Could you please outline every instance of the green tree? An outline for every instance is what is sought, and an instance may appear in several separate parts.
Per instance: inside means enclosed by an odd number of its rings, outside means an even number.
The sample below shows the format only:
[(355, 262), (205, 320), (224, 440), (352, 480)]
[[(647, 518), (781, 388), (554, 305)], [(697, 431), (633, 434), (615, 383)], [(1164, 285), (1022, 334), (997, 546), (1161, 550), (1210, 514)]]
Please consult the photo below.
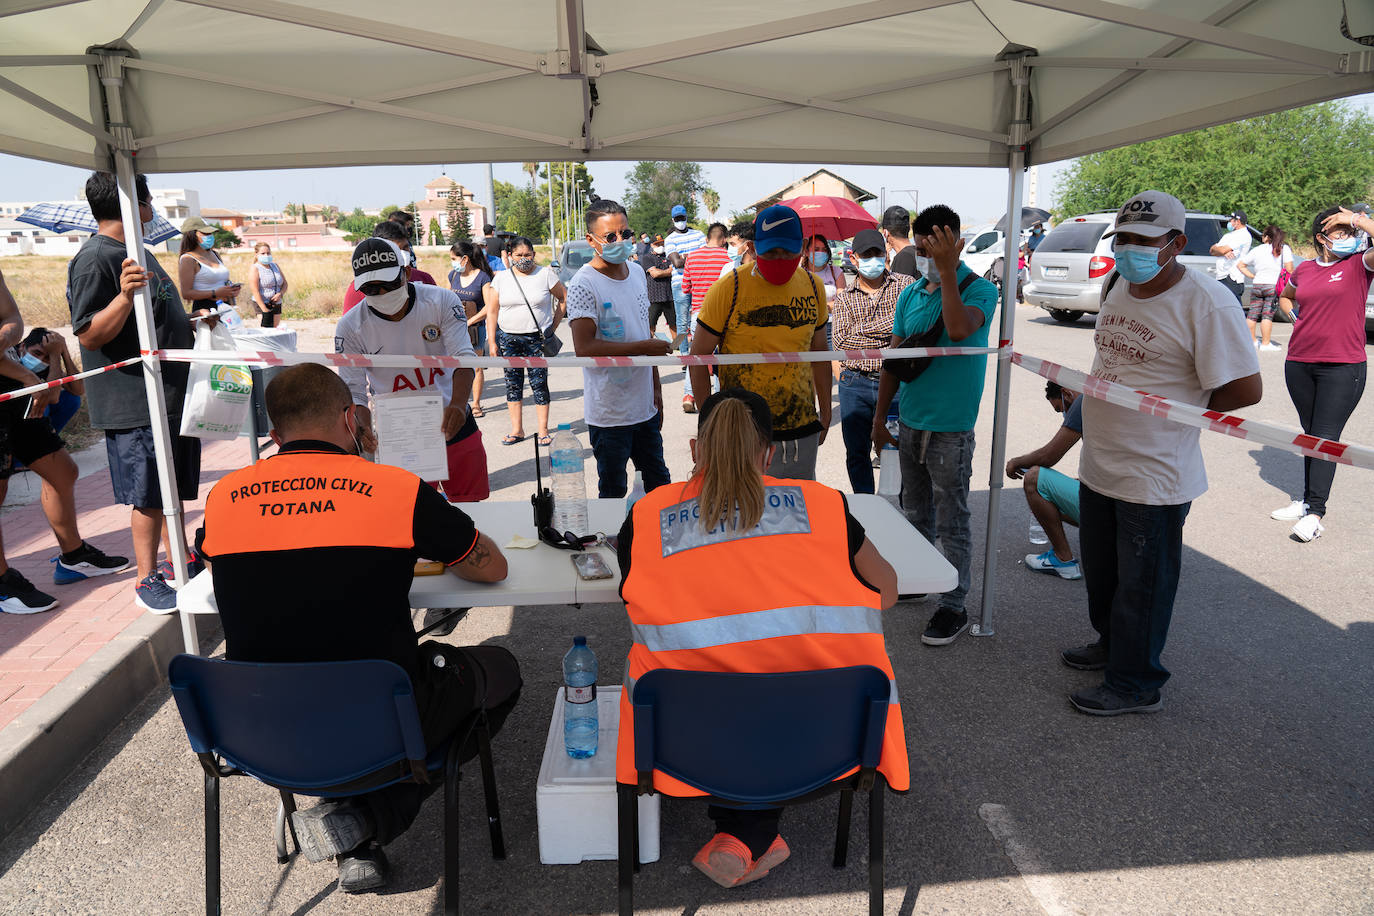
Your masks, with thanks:
[(367, 216), (360, 207), (355, 207), (352, 212), (338, 220), (337, 228), (344, 232), (347, 240), (350, 244), (355, 244), (365, 238), (370, 236), (376, 222), (374, 218)]
[(710, 219), (714, 220), (716, 212), (720, 209), (720, 196), (714, 189), (708, 188), (702, 192), (702, 200)]
[(462, 193), (455, 181), (450, 180), (450, 186), (447, 199), (446, 219), (449, 230), (447, 244), (453, 245), (462, 240), (469, 240), (471, 236), (471, 226), (467, 208), (463, 204)]
[(431, 218), (427, 230), (427, 244), (434, 245), (438, 245), (443, 244), (443, 234), (437, 216)]
[(296, 218), (298, 211), (297, 205), (293, 203), (287, 203), (283, 208), (283, 215), (290, 219), (294, 220)]
[(1077, 159), (1058, 181), (1056, 215), (1062, 218), (1099, 210), (1113, 210), (1142, 190), (1157, 189), (1178, 197), (1189, 209), (1220, 213), (1242, 208), (1257, 229), (1271, 222), (1303, 239), (1309, 237), (1311, 218), (1325, 207), (1367, 199), (1374, 180), (1374, 153), (1368, 145), (1374, 129), (1374, 117), (1343, 102), (1327, 102), (1094, 154)]
[(494, 188), (497, 209), (502, 215), (502, 227), (517, 234), (537, 241), (546, 237), (548, 233), (547, 214), (547, 201), (541, 201), (537, 192), (525, 187), (517, 187), (507, 182), (495, 181)]
[(300, 216), (302, 224), (308, 223), (308, 214), (306, 206), (304, 203), (298, 205), (298, 212)]
[[(559, 240), (579, 239), (583, 234), (581, 214), (576, 205), (577, 198), (587, 202), (594, 193), (592, 178), (584, 163), (553, 162), (551, 177), (547, 167), (541, 169), (540, 175), (547, 180), (537, 191), (543, 201), (546, 211), (550, 194), (550, 181), (554, 210), (553, 219)], [(565, 186), (569, 203), (565, 210)]]
[(530, 186), (531, 190), (535, 190), (535, 182), (536, 176), (539, 170), (539, 162), (521, 162), (521, 167), (524, 172), (528, 173), (530, 181)]
[(627, 199), (623, 202), (628, 212), (630, 225), (638, 232), (666, 235), (671, 229), (671, 207), (680, 204), (686, 208), (689, 223), (697, 220), (696, 197), (708, 190), (700, 164), (688, 162), (640, 161), (635, 164), (628, 177)]
[(242, 240), (230, 230), (221, 227), (217, 227), (214, 232), (214, 237), (216, 248), (231, 248), (238, 247), (242, 244)]
[(403, 208), (397, 205), (388, 205), (381, 208), (379, 215), (379, 220), (385, 220), (393, 213), (398, 211)]

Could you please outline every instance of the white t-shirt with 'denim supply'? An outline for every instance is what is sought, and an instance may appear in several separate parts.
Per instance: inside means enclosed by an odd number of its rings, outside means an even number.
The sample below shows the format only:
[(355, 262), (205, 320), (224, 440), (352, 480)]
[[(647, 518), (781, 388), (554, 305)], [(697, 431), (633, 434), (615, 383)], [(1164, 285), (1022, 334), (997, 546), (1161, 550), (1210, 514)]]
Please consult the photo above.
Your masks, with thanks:
[[(650, 305), (644, 271), (637, 263), (627, 262), (628, 275), (625, 280), (612, 279), (588, 264), (583, 266), (568, 283), (567, 316), (570, 323), (577, 319), (589, 319), (598, 324), (597, 336), (601, 338), (600, 323), (603, 303), (611, 302), (611, 309), (623, 322), (626, 342), (646, 340), (650, 337), (648, 314)], [(584, 418), (589, 426), (606, 427), (629, 426), (647, 421), (656, 415), (652, 367), (617, 367), (613, 368), (584, 368)]]
[[(1258, 359), (1244, 318), (1229, 290), (1195, 270), (1187, 270), (1181, 280), (1170, 289), (1150, 299), (1136, 299), (1123, 277), (1113, 286), (1102, 305), (1093, 337), (1096, 351), (1091, 374), (1135, 389), (1204, 408), (1216, 388), (1259, 371)], [(1080, 481), (1098, 493), (1127, 502), (1148, 505), (1176, 505), (1192, 501), (1208, 489), (1199, 439), (1200, 429), (1085, 396), (1083, 412), (1083, 448), (1080, 459)]]

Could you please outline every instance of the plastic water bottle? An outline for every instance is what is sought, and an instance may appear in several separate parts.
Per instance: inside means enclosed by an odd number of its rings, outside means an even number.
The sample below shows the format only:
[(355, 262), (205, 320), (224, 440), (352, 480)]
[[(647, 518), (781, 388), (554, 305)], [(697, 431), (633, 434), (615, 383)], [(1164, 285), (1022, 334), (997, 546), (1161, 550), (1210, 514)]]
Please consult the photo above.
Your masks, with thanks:
[(572, 648), (563, 657), (564, 691), (564, 724), (565, 746), (569, 756), (576, 759), (593, 757), (597, 752), (599, 731), (596, 693), (597, 659), (592, 649), (586, 645), (586, 636), (574, 636)]
[(582, 444), (571, 430), (570, 424), (561, 424), (557, 428), (551, 444), (551, 459), (553, 508), (552, 525), (558, 533), (571, 532), (576, 535), (587, 535), (589, 530)]
[(637, 469), (634, 476), (633, 483), (626, 500), (626, 515), (628, 516), (631, 512), (635, 503), (646, 494), (642, 478), (642, 473)]
[(1049, 543), (1047, 535), (1042, 526), (1032, 523), (1029, 529), (1029, 539), (1032, 544), (1037, 545), (1044, 545)]
[[(879, 479), (876, 492), (880, 495), (889, 496), (899, 495), (901, 490), (901, 472), (898, 446), (890, 444), (884, 446), (880, 454), (880, 462)], [(894, 441), (899, 441), (900, 433), (899, 421), (893, 416), (889, 415), (886, 424), (887, 431)]]

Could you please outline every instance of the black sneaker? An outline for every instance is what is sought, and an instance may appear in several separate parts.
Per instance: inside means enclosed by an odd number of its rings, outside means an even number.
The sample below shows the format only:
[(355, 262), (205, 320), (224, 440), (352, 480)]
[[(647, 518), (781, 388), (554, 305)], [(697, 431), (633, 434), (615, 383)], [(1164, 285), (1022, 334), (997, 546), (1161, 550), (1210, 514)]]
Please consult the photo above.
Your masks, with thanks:
[(1105, 669), (1108, 659), (1108, 649), (1100, 640), (1094, 643), (1067, 649), (1061, 651), (1061, 658), (1065, 665), (1074, 669), (1091, 671)]
[(966, 612), (956, 613), (946, 608), (940, 608), (935, 612), (921, 638), (922, 642), (928, 645), (937, 646), (946, 645), (952, 642), (968, 628), (968, 617)]
[(302, 851), (310, 862), (315, 863), (356, 850), (375, 834), (375, 827), (365, 808), (347, 801), (341, 802), (328, 801), (309, 809), (291, 813), (291, 820)]
[(389, 864), (381, 847), (374, 844), (369, 844), (337, 857), (339, 889), (346, 893), (356, 893), (382, 886), (388, 882)]
[(1070, 694), (1070, 701), (1074, 708), (1085, 714), (1100, 716), (1112, 716), (1134, 713), (1152, 713), (1162, 710), (1162, 697), (1160, 691), (1154, 691), (1148, 694), (1130, 695), (1111, 689), (1105, 685), (1079, 690)]
[(11, 567), (0, 578), (0, 611), (12, 614), (23, 615), (34, 614), (48, 611), (57, 606), (58, 600), (52, 596), (38, 590), (17, 570)]
[(425, 636), (440, 637), (451, 634), (459, 622), (465, 618), (468, 608), (426, 608), (423, 612), (420, 630), (427, 630)]
[(55, 584), (69, 584), (92, 577), (112, 574), (128, 569), (130, 564), (127, 557), (107, 555), (97, 548), (83, 541), (79, 548), (69, 554), (62, 554), (50, 560), (54, 564), (53, 579)]

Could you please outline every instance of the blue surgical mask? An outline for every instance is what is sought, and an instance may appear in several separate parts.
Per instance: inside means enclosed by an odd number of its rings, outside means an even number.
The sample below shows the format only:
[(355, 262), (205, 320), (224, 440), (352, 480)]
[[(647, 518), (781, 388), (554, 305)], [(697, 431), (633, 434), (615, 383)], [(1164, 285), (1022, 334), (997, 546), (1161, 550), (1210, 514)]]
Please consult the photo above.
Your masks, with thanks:
[(914, 258), (916, 269), (921, 276), (928, 278), (934, 278), (933, 266), (929, 258), (923, 256), (915, 255)]
[(830, 260), (829, 253), (817, 251), (811, 253), (810, 258), (812, 265), (817, 268), (824, 267)]
[(868, 279), (875, 279), (883, 274), (886, 269), (886, 259), (880, 256), (879, 257), (863, 258), (858, 259), (857, 266), (858, 272)]
[(1150, 246), (1118, 244), (1113, 247), (1116, 260), (1116, 271), (1129, 282), (1137, 285), (1147, 283), (1160, 273), (1165, 265), (1157, 262), (1161, 249)]
[(1358, 237), (1349, 237), (1351, 238), (1329, 240), (1328, 247), (1332, 254), (1342, 258), (1356, 253), (1361, 250), (1362, 242)]
[(20, 357), (21, 364), (32, 372), (38, 375), (43, 375), (48, 370), (48, 365), (37, 357), (29, 353), (25, 352)]
[(202, 234), (199, 243), (203, 250), (211, 250), (214, 246), (214, 236), (211, 234)]
[(604, 242), (601, 252), (602, 259), (611, 264), (615, 265), (622, 264), (628, 260), (633, 251), (633, 245), (630, 241)]
[(270, 254), (258, 254), (257, 259), (258, 263), (265, 265), (273, 264), (273, 256)]

